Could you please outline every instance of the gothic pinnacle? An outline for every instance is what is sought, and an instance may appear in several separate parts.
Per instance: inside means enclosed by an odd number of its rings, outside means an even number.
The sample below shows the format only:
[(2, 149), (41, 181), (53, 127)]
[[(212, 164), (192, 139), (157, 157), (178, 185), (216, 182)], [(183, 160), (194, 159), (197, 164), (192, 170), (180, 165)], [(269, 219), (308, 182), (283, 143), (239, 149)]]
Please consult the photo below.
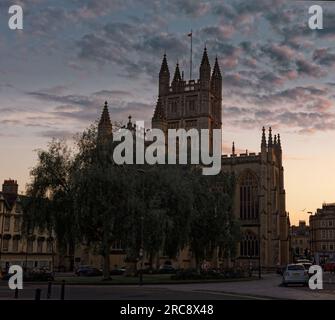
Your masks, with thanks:
[(266, 145), (266, 140), (265, 127), (263, 127), (262, 130), (262, 134), (261, 147), (265, 147), (266, 149), (267, 143)]
[(179, 63), (177, 63), (176, 67), (173, 81), (176, 82), (181, 81), (182, 78), (181, 77), (179, 66)]
[(272, 138), (272, 129), (273, 128), (269, 127), (269, 131), (268, 146), (271, 147), (272, 147), (273, 143)]
[(166, 54), (164, 54), (164, 55), (161, 67), (160, 74), (161, 76), (164, 73), (169, 74), (169, 70), (167, 60)]

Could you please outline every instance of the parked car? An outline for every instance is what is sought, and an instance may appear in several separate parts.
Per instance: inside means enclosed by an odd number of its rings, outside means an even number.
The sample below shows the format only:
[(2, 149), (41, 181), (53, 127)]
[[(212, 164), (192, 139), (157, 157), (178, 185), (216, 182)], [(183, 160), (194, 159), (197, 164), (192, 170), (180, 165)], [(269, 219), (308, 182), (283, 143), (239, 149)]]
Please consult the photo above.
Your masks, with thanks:
[(160, 265), (159, 272), (161, 274), (174, 274), (176, 273), (176, 269), (171, 265), (162, 265), (161, 267)]
[[(53, 273), (46, 269), (33, 269), (35, 270), (30, 270), (23, 273), (23, 281), (28, 281), (26, 282), (35, 281), (54, 281), (54, 277)], [(7, 273), (2, 278), (2, 280), (8, 281), (13, 274)]]
[(110, 275), (123, 275), (125, 272), (126, 271), (126, 267), (122, 267), (120, 268), (116, 268), (110, 271)]
[(324, 265), (324, 271), (335, 272), (335, 260), (329, 260), (331, 261), (327, 261)]
[(100, 276), (102, 275), (102, 271), (94, 267), (88, 266), (81, 266), (76, 270), (75, 274), (78, 276), (85, 276), (87, 277)]
[(308, 283), (309, 277), (308, 272), (305, 268), (303, 264), (290, 264), (286, 266), (286, 267), (283, 274), (283, 285), (286, 286), (289, 284), (300, 284), (307, 285)]

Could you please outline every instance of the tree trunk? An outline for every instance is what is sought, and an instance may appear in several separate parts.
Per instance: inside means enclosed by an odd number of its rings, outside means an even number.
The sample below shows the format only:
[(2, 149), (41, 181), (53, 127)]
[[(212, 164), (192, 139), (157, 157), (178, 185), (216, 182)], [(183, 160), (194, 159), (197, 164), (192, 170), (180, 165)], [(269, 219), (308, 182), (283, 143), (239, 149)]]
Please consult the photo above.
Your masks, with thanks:
[(103, 277), (104, 280), (109, 280), (110, 278), (110, 243), (108, 237), (108, 232), (105, 227), (104, 230), (105, 228), (103, 235)]
[(104, 259), (103, 268), (103, 279), (105, 280), (109, 280), (110, 278), (110, 263), (109, 246), (107, 246), (104, 248), (104, 252), (103, 261)]

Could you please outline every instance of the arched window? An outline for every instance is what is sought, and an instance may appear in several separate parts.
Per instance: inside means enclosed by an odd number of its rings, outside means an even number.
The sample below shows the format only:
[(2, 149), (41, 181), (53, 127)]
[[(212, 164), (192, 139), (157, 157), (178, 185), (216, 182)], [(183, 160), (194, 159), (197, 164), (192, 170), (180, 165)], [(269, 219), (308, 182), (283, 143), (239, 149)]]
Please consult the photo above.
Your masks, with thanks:
[(243, 236), (240, 243), (240, 256), (245, 257), (258, 257), (259, 255), (259, 243), (258, 239), (256, 235), (250, 232), (246, 232)]
[(244, 176), (240, 184), (240, 220), (253, 220), (258, 218), (259, 214), (258, 186), (256, 177), (250, 172), (247, 172)]

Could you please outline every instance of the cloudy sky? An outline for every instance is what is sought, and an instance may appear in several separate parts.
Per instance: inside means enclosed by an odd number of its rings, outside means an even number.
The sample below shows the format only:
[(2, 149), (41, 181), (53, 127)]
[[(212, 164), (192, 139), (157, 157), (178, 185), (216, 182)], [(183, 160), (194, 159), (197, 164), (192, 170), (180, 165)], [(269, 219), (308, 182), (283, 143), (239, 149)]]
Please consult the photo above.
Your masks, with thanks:
[[(177, 60), (185, 74), (189, 75), (189, 39), (186, 34), (193, 28), (194, 50), (194, 75), (198, 75), (198, 68), (203, 49), (206, 44), (212, 65), (217, 54), (224, 78), (223, 121), (225, 152), (229, 152), (233, 140), (239, 151), (259, 152), (262, 126), (270, 126), (282, 136), (287, 197), (287, 208), (294, 224), (300, 219), (308, 219), (307, 211), (313, 211), (325, 201), (335, 203), (335, 113), (334, 104), (335, 82), (335, 3), (320, 2), (324, 11), (324, 30), (313, 31), (308, 28), (308, 8), (312, 2), (280, 0), (259, 0), (255, 1), (223, 0), (204, 1), (182, 0), (159, 1), (155, 0), (0, 0), (0, 180), (11, 177), (18, 179), (22, 191), (29, 178), (29, 170), (36, 161), (36, 148), (43, 148), (52, 137), (69, 137), (82, 130), (99, 117), (103, 101), (109, 100), (111, 116), (113, 121), (125, 121), (130, 113), (134, 118), (149, 121), (152, 115), (157, 93), (157, 77), (162, 57), (166, 50), (171, 73)], [(21, 4), (24, 9), (24, 31), (10, 31), (8, 27), (8, 7), (13, 4)]]

